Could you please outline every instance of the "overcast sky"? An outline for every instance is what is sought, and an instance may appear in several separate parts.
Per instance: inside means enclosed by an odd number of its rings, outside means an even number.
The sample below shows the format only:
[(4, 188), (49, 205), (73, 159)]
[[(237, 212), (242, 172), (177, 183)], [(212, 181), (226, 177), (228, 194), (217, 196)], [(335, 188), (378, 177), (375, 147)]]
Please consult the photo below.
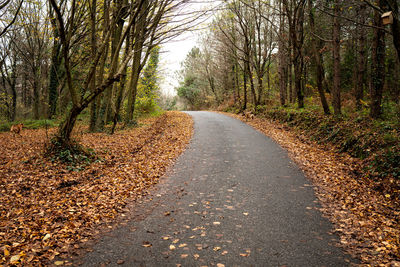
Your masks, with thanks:
[(193, 32), (188, 32), (181, 36), (177, 39), (170, 41), (162, 46), (161, 60), (160, 64), (161, 70), (161, 75), (163, 78), (160, 85), (162, 90), (164, 94), (169, 95), (176, 95), (174, 88), (179, 84), (177, 80), (176, 73), (180, 68), (180, 64), (185, 58), (187, 54), (196, 44), (197, 38)]
[[(188, 31), (167, 43), (162, 45), (160, 65), (161, 69), (161, 75), (163, 79), (160, 84), (161, 89), (164, 94), (171, 95), (175, 95), (176, 93), (174, 89), (179, 83), (176, 76), (176, 72), (180, 70), (180, 64), (185, 58), (188, 53), (193, 47), (197, 45), (198, 37), (201, 33), (200, 29), (193, 31)], [(202, 0), (204, 1), (199, 0), (192, 4), (187, 8), (192, 10), (201, 11), (206, 9), (208, 10), (214, 6), (218, 5), (218, 1)], [(211, 11), (208, 15), (202, 18), (200, 23), (196, 28), (205, 28), (212, 20), (212, 15)]]

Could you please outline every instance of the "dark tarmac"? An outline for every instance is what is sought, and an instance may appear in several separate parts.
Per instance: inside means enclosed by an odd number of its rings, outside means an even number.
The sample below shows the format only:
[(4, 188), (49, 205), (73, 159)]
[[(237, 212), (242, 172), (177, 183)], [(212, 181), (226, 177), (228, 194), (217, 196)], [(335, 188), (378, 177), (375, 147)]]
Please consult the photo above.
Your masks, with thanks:
[(286, 152), (270, 139), (242, 122), (227, 116), (211, 112), (187, 112), (193, 116), (195, 124), (194, 135), (188, 148), (181, 156), (168, 174), (152, 191), (152, 195), (140, 203), (135, 203), (129, 222), (105, 235), (92, 247), (93, 251), (78, 259), (84, 266), (290, 266), (348, 266), (354, 260), (333, 244), (338, 244), (338, 237), (329, 233), (332, 229), (331, 223), (322, 216), (311, 184), (300, 170), (289, 158)]

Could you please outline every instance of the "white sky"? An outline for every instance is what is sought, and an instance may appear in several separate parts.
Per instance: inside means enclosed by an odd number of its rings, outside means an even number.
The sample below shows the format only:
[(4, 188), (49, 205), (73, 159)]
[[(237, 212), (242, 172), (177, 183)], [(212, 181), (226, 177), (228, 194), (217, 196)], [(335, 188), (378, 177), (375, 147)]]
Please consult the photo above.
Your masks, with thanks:
[[(160, 63), (162, 80), (160, 84), (161, 90), (165, 95), (176, 95), (175, 87), (179, 85), (176, 75), (176, 72), (180, 70), (180, 64), (185, 58), (188, 53), (193, 47), (197, 45), (198, 37), (201, 33), (201, 31), (197, 30), (195, 31), (188, 31), (168, 42), (162, 45), (160, 57), (161, 57)], [(219, 4), (219, 1), (201, 0), (197, 0), (188, 7), (186, 11), (190, 10), (190, 9), (198, 11), (210, 8)], [(202, 23), (196, 27), (204, 28), (212, 19), (212, 13), (201, 19)]]
[(176, 72), (180, 70), (180, 64), (185, 58), (188, 53), (196, 44), (197, 40), (196, 36), (194, 32), (187, 32), (183, 35), (174, 40), (172, 40), (162, 46), (161, 61), (160, 63), (161, 67), (161, 71), (163, 79), (160, 85), (162, 92), (167, 95), (176, 95), (175, 89), (173, 89), (179, 85), (179, 82), (176, 76)]

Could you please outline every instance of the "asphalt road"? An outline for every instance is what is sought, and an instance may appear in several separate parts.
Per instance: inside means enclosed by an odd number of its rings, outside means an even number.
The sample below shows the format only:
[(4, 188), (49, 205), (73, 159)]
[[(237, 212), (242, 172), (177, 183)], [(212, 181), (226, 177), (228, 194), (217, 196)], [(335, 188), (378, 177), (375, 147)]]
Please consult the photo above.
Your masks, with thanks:
[(348, 266), (352, 259), (333, 244), (338, 243), (338, 237), (329, 233), (333, 227), (318, 211), (319, 206), (310, 183), (299, 169), (288, 157), (286, 152), (270, 139), (247, 125), (230, 117), (210, 112), (187, 112), (194, 117), (195, 127), (194, 135), (189, 147), (178, 160), (173, 169), (154, 190), (153, 194), (141, 203), (136, 203), (129, 220), (123, 225), (103, 236), (94, 246), (92, 251), (78, 260), (85, 266), (259, 266)]

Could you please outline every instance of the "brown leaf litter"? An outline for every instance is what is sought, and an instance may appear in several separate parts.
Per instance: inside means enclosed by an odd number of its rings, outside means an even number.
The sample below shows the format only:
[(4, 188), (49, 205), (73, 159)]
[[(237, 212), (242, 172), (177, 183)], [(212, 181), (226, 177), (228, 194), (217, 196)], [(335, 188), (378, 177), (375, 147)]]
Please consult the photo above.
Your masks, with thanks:
[(150, 118), (140, 122), (143, 126), (118, 132), (113, 135), (98, 133), (85, 133), (80, 129), (79, 141), (84, 146), (93, 149), (100, 160), (91, 164), (80, 171), (69, 171), (68, 165), (44, 157), (43, 149), (48, 139), (46, 130), (24, 130), (21, 136), (14, 136), (10, 133), (0, 133), (0, 265), (48, 265), (56, 258), (65, 258), (68, 251), (91, 238), (96, 228), (113, 221), (128, 203), (143, 196), (151, 185), (156, 184), (169, 166), (184, 150), (192, 135), (193, 124), (189, 115), (178, 112), (168, 112), (157, 118)]

